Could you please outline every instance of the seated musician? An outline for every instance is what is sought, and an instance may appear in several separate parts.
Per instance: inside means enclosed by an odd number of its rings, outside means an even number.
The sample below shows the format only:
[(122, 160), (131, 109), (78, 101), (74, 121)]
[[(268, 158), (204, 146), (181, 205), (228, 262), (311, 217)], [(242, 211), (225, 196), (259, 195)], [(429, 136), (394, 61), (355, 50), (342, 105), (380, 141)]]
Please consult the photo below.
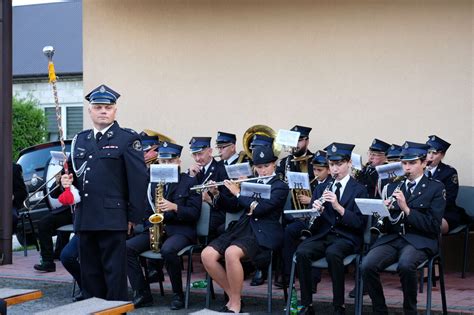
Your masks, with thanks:
[[(282, 282), (275, 282), (275, 286), (280, 287), (287, 287), (291, 269), (292, 258), (297, 247), (303, 237), (308, 237), (301, 232), (308, 229), (308, 223), (309, 222), (294, 218), (290, 215), (285, 215), (285, 219), (287, 223), (284, 229), (284, 240), (282, 252), (282, 261), (283, 269)], [(315, 154), (312, 160), (313, 170), (317, 185), (321, 185), (326, 183), (331, 180), (326, 152), (319, 150)], [(318, 283), (320, 282), (321, 276), (320, 270), (315, 268), (313, 271), (312, 291), (315, 293)], [(317, 186), (312, 189), (316, 194), (315, 190)]]
[(220, 131), (217, 134), (216, 143), (216, 147), (218, 151), (221, 160), (224, 165), (231, 165), (239, 163), (244, 163), (249, 161), (248, 157), (246, 156), (245, 152), (241, 151), (237, 153), (236, 148), (236, 136), (237, 135)]
[(312, 262), (321, 258), (326, 257), (329, 267), (329, 273), (331, 277), (333, 289), (333, 303), (335, 314), (345, 314), (344, 299), (344, 268), (343, 259), (347, 256), (356, 252), (363, 245), (363, 234), (366, 224), (366, 220), (359, 210), (353, 199), (358, 198), (367, 198), (367, 193), (365, 187), (350, 176), (351, 168), (351, 155), (354, 144), (333, 143), (326, 148), (329, 168), (334, 180), (327, 184), (318, 185), (313, 196), (313, 208), (322, 214), (315, 220), (312, 228), (313, 236), (306, 239), (299, 245), (295, 252), (297, 263), (296, 265), (300, 283), (302, 308), (298, 314), (314, 314), (312, 303)]
[[(221, 235), (210, 243), (203, 251), (201, 256), (203, 264), (209, 274), (224, 290), (229, 297), (228, 303), (222, 308), (220, 312), (238, 313), (242, 311), (241, 304), (241, 293), (243, 285), (244, 275), (241, 260), (246, 259), (253, 261), (260, 254), (269, 249), (274, 250), (281, 246), (283, 239), (283, 231), (279, 221), (289, 191), (286, 184), (274, 176), (274, 177), (260, 180), (265, 184), (271, 185), (271, 199), (256, 199), (240, 195), (239, 185), (227, 180), (225, 184), (232, 194), (236, 196), (240, 205), (247, 210), (236, 223), (229, 228)], [(252, 154), (255, 167), (259, 177), (275, 175), (275, 163), (276, 159), (270, 146), (256, 146)], [(225, 257), (225, 268), (221, 265), (220, 260)]]
[(385, 164), (387, 160), (386, 153), (390, 146), (389, 144), (379, 139), (375, 138), (369, 148), (368, 155), (368, 161), (361, 171), (356, 173), (355, 179), (365, 186), (370, 198), (380, 199), (380, 196), (378, 186), (378, 174), (375, 167), (381, 165)]
[[(155, 211), (160, 211), (164, 213), (164, 241), (160, 249), (172, 286), (173, 296), (170, 308), (175, 311), (184, 307), (184, 298), (182, 285), (181, 266), (180, 259), (177, 254), (181, 249), (196, 242), (196, 224), (200, 216), (201, 204), (201, 196), (189, 189), (196, 184), (196, 179), (181, 172), (178, 183), (165, 184), (163, 188), (163, 200), (156, 202), (155, 197), (156, 183), (150, 183), (149, 198), (150, 207), (146, 211), (148, 216), (154, 213), (153, 208), (158, 207)], [(127, 251), (127, 272), (129, 281), (134, 292), (133, 302), (136, 308), (151, 305), (153, 301), (149, 285), (146, 281), (139, 260), (139, 254), (150, 249), (150, 243), (149, 228), (151, 224), (146, 218), (143, 232), (135, 235), (126, 241)], [(163, 142), (158, 151), (158, 163), (175, 164), (180, 165), (180, 159), (182, 147), (176, 144)]]
[(457, 170), (453, 167), (442, 162), (448, 149), (451, 144), (433, 134), (426, 143), (426, 144), (430, 146), (427, 157), (427, 167), (425, 171), (426, 176), (441, 182), (445, 185), (446, 193), (446, 207), (442, 223), (441, 231), (444, 235), (461, 224), (469, 223), (470, 219), (466, 214), (464, 209), (456, 205), (456, 200), (459, 188), (458, 175)]
[(386, 217), (384, 223), (387, 233), (376, 240), (369, 252), (363, 259), (361, 269), (362, 275), (370, 296), (375, 314), (388, 314), (387, 308), (381, 283), (379, 273), (392, 264), (398, 261), (398, 269), (404, 297), (403, 306), (404, 314), (417, 314), (417, 266), (430, 256), (438, 252), (441, 221), (446, 203), (444, 185), (437, 181), (428, 179), (424, 174), (428, 145), (410, 142), (406, 142), (401, 153), (401, 159), (407, 178), (404, 182), (389, 184), (387, 193), (395, 199), (385, 201), (388, 207), (392, 209), (392, 217), (396, 217), (394, 211), (403, 212), (403, 217), (396, 223), (391, 223)]

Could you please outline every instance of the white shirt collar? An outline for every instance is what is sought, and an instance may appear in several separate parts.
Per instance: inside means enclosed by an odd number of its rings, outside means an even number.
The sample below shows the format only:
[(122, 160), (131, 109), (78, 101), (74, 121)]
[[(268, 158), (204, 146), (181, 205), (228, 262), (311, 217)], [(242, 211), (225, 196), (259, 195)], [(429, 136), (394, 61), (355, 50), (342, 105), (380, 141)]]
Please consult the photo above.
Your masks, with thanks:
[(204, 173), (207, 173), (208, 170), (213, 161), (213, 159), (211, 159), (211, 161), (209, 163), (204, 166)]
[[(415, 181), (415, 185), (412, 189), (412, 191), (414, 190), (423, 176), (425, 174), (423, 174), (421, 175), (414, 180)], [(414, 182), (412, 181), (407, 180), (405, 184), (406, 184), (406, 188), (408, 188), (408, 184), (411, 182)]]
[(347, 174), (344, 178), (338, 181), (336, 180), (333, 185), (332, 190), (334, 192), (335, 192), (337, 188), (335, 184), (339, 182), (341, 185), (339, 192), (340, 190), (340, 198), (342, 198), (345, 188), (350, 178), (350, 174)]
[(236, 152), (234, 155), (232, 155), (229, 159), (225, 160), (229, 166), (234, 160), (235, 160), (239, 157), (239, 153)]
[(105, 128), (101, 130), (99, 130), (94, 127), (93, 129), (94, 133), (94, 137), (96, 137), (97, 133), (100, 132), (103, 134), (101, 135), (105, 135), (105, 134), (110, 128), (113, 124), (113, 123), (111, 124)]
[(432, 175), (434, 175), (436, 170), (437, 170), (437, 169), (439, 165), (439, 164), (433, 167), (428, 167), (427, 170), (426, 174), (428, 174), (428, 172), (431, 172)]
[[(268, 177), (270, 178), (262, 179), (260, 180), (263, 181), (263, 184), (267, 184), (269, 181), (273, 179), (273, 177)], [(273, 171), (272, 176), (276, 176), (276, 173), (274, 172)]]

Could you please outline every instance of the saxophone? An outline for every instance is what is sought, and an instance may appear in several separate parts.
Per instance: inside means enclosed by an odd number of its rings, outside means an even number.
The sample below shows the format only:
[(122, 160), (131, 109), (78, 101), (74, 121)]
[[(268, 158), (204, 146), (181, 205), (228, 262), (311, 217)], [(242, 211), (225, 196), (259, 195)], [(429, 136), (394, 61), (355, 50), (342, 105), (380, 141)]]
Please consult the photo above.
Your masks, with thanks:
[(164, 221), (164, 216), (159, 207), (159, 202), (163, 199), (164, 183), (158, 183), (155, 190), (155, 213), (151, 215), (148, 219), (152, 225), (149, 229), (150, 237), (150, 247), (153, 252), (159, 252), (160, 250), (164, 230), (164, 226), (163, 219)]

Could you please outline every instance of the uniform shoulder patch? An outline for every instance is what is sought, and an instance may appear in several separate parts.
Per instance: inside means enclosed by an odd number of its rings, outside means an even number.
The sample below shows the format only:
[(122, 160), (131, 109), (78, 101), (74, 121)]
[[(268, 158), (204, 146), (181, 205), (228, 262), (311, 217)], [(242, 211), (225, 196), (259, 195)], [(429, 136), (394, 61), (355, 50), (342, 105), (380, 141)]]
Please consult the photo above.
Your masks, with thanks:
[(136, 134), (138, 133), (134, 130), (130, 128), (120, 128), (123, 130), (127, 132), (135, 135)]
[(135, 150), (138, 151), (142, 151), (142, 148), (141, 141), (137, 139), (137, 140), (134, 141), (132, 145)]
[(444, 200), (446, 200), (446, 189), (443, 189), (442, 194)]
[(453, 184), (458, 184), (458, 176), (459, 175), (455, 174), (453, 176), (452, 174), (451, 180)]

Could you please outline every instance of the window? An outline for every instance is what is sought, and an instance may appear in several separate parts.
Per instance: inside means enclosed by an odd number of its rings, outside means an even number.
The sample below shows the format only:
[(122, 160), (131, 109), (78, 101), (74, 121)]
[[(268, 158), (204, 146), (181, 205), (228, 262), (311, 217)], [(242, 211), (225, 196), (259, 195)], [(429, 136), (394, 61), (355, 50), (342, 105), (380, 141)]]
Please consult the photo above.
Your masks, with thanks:
[[(61, 105), (61, 116), (62, 120), (61, 122), (65, 139), (72, 139), (76, 133), (80, 132), (83, 128), (83, 108), (82, 104), (80, 105)], [(48, 137), (49, 141), (59, 140), (59, 133), (57, 125), (56, 114), (55, 107), (45, 106), (44, 108), (47, 121), (47, 127)]]

